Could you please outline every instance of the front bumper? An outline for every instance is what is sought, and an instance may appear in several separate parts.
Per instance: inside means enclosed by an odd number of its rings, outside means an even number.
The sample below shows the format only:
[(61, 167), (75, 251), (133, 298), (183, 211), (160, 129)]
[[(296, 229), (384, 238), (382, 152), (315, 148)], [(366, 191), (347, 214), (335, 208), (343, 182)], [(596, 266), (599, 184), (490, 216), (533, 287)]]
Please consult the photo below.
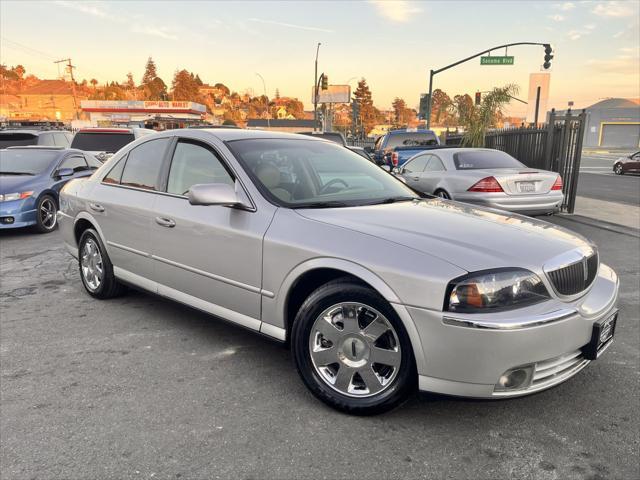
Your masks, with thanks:
[(460, 194), (456, 194), (454, 200), (461, 202), (520, 213), (550, 213), (558, 210), (564, 198), (562, 192), (558, 191), (553, 191), (543, 194), (509, 195), (505, 193), (479, 193), (469, 192)]
[[(453, 395), (481, 398), (496, 398), (525, 395), (545, 389), (561, 383), (576, 374), (590, 362), (582, 356), (581, 349), (590, 342), (594, 324), (610, 316), (615, 310), (619, 285), (617, 275), (608, 266), (601, 264), (598, 277), (587, 294), (578, 300), (569, 303), (553, 300), (521, 309), (491, 314), (452, 314), (411, 307), (406, 307), (419, 334), (422, 351), (416, 358), (423, 357), (425, 362), (418, 362), (419, 384), (420, 390)], [(532, 381), (519, 390), (496, 391), (496, 384), (504, 371), (526, 365), (533, 366)]]
[(32, 198), (5, 202), (0, 203), (0, 230), (18, 228), (34, 225), (37, 223), (36, 209)]

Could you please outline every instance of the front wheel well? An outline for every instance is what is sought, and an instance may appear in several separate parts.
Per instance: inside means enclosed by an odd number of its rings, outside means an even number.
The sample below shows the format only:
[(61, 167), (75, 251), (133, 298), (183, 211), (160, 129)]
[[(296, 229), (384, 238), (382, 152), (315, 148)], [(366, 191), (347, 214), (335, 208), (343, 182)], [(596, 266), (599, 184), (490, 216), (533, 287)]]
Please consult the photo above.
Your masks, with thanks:
[(331, 281), (339, 279), (349, 280), (375, 290), (371, 285), (356, 276), (341, 270), (330, 268), (317, 268), (304, 273), (294, 283), (288, 293), (285, 308), (285, 314), (287, 338), (286, 341), (289, 342), (291, 329), (297, 313), (304, 302), (311, 293), (321, 286)]

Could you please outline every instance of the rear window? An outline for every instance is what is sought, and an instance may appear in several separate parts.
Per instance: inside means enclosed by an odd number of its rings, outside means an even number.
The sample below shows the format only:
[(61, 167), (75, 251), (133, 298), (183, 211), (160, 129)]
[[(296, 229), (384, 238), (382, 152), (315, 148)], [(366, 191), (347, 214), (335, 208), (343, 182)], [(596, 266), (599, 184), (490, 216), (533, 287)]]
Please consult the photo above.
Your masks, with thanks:
[(429, 146), (438, 144), (435, 134), (430, 132), (406, 132), (408, 133), (393, 134), (388, 137), (387, 147), (390, 148), (410, 146)]
[(75, 135), (71, 144), (70, 148), (74, 148), (87, 151), (96, 151), (112, 153), (116, 152), (121, 148), (134, 141), (134, 137), (133, 133), (108, 133), (78, 132)]
[(461, 170), (486, 169), (517, 168), (525, 167), (525, 165), (506, 153), (498, 150), (474, 150), (476, 151), (458, 152), (453, 156), (456, 169)]
[(6, 148), (10, 146), (17, 146), (36, 145), (38, 136), (33, 134), (27, 133), (0, 133), (0, 148)]

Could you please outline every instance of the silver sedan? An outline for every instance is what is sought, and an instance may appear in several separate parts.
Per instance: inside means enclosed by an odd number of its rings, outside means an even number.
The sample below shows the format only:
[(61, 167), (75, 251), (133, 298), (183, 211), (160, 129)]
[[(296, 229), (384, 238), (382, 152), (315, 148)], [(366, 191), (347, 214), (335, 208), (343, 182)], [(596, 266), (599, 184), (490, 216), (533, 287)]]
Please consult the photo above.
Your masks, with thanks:
[(555, 172), (529, 168), (506, 153), (498, 150), (473, 148), (448, 148), (424, 152), (414, 156), (393, 173), (398, 175), (410, 186), (418, 191), (448, 199), (521, 213), (532, 214), (552, 213), (558, 209), (563, 200), (563, 186), (561, 177)]
[[(557, 385), (577, 373), (611, 345), (617, 317), (618, 280), (614, 271), (600, 262), (595, 245), (571, 231), (524, 217), (432, 198), (423, 200), (390, 174), (346, 148), (321, 140), (257, 130), (171, 130), (138, 140), (120, 150), (87, 180), (70, 182), (61, 192), (60, 227), (68, 251), (78, 260), (81, 281), (90, 296), (104, 300), (124, 293), (128, 284), (193, 307), (290, 345), (294, 362), (303, 382), (318, 398), (337, 409), (358, 414), (378, 413), (396, 406), (416, 389), (471, 397), (498, 398), (524, 395)], [(285, 382), (286, 373), (271, 381)]]

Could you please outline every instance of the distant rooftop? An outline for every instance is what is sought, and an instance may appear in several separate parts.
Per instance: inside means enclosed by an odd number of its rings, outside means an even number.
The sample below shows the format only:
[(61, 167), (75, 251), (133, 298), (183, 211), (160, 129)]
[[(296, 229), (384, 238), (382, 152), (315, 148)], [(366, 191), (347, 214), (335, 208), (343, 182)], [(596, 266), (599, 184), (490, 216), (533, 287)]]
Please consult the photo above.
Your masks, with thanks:
[(587, 110), (600, 109), (608, 109), (631, 108), (636, 108), (640, 107), (640, 98), (610, 98), (608, 99), (602, 100), (588, 107), (587, 106)]

